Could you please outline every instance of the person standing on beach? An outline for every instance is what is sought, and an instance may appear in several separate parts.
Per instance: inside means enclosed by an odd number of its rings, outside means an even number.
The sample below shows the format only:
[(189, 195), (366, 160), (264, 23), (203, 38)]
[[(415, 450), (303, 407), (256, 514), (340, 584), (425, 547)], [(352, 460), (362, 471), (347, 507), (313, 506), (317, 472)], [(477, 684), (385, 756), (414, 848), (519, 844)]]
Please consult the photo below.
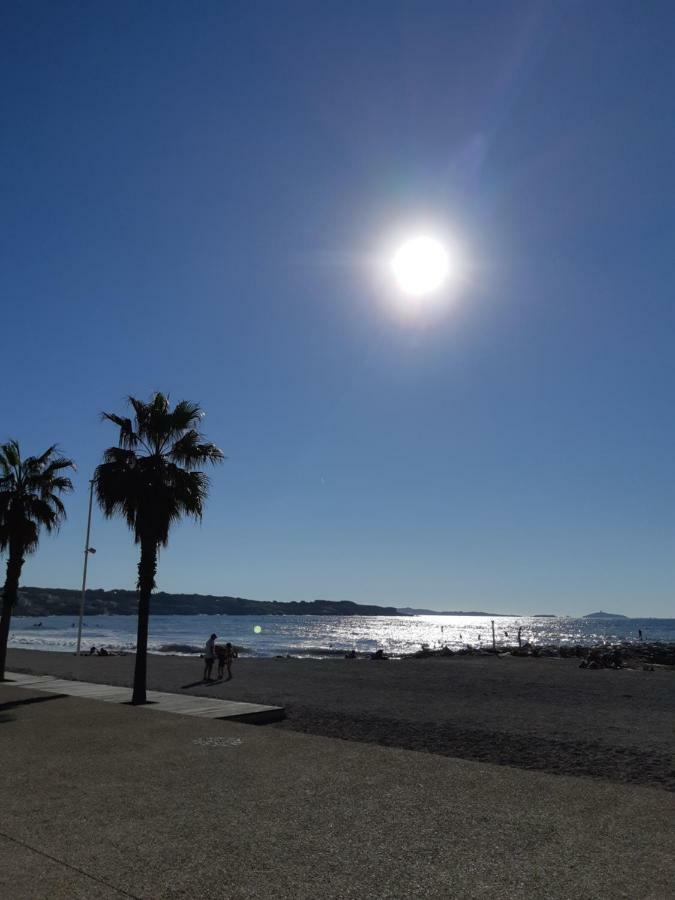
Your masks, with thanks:
[(204, 655), (205, 663), (204, 676), (203, 681), (209, 681), (213, 680), (211, 676), (212, 670), (216, 655), (215, 650), (215, 643), (217, 635), (214, 632), (206, 642)]
[(218, 678), (222, 679), (225, 667), (227, 667), (228, 676), (226, 680), (231, 680), (232, 678), (231, 668), (233, 660), (237, 655), (237, 652), (230, 642), (227, 642), (224, 647), (218, 647), (216, 651), (218, 656)]

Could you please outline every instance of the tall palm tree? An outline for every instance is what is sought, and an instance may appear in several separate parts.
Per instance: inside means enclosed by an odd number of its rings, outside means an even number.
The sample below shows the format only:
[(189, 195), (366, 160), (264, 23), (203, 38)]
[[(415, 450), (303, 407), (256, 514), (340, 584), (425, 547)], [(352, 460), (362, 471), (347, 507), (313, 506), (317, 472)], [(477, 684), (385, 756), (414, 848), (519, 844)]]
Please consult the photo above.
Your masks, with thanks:
[(22, 459), (19, 443), (14, 439), (0, 446), (0, 552), (8, 551), (8, 555), (0, 621), (0, 680), (4, 679), (7, 647), (12, 611), (17, 599), (20, 576), (26, 556), (37, 549), (41, 529), (54, 532), (67, 515), (59, 495), (73, 489), (71, 479), (64, 474), (65, 470), (75, 468), (73, 461), (57, 454), (57, 445), (50, 446), (42, 455)]
[(118, 514), (124, 517), (140, 549), (137, 586), (139, 593), (137, 644), (132, 704), (146, 703), (147, 640), (151, 592), (154, 588), (159, 548), (167, 545), (171, 525), (183, 516), (201, 519), (209, 485), (209, 478), (197, 468), (206, 463), (216, 464), (224, 459), (222, 452), (213, 444), (203, 442), (203, 436), (198, 429), (203, 413), (198, 404), (182, 401), (170, 409), (168, 397), (156, 392), (147, 404), (133, 397), (128, 398), (134, 414), (133, 419), (104, 412), (103, 417), (119, 427), (119, 445), (104, 451), (104, 462), (97, 467), (94, 478), (98, 502), (107, 518)]

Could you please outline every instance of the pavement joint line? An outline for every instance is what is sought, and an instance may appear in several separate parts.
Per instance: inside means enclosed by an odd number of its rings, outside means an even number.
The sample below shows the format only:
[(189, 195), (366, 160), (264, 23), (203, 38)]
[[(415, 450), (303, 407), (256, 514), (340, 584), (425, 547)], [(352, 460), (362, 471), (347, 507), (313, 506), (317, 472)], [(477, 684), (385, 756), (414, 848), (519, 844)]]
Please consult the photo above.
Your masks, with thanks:
[(91, 874), (85, 870), (71, 864), (27, 843), (4, 832), (0, 832), (1, 837), (69, 869), (78, 873), (95, 882), (103, 885), (132, 900), (144, 900), (137, 895), (132, 894), (97, 876)]
[[(148, 702), (142, 708), (163, 712), (213, 719), (263, 723), (283, 719), (285, 714), (283, 707), (255, 704), (226, 699), (148, 690), (147, 695)], [(51, 693), (59, 693), (63, 695), (106, 702), (123, 703), (130, 695), (131, 688), (125, 686), (95, 683), (59, 678), (49, 675), (37, 676), (24, 673), (6, 672), (4, 685)]]

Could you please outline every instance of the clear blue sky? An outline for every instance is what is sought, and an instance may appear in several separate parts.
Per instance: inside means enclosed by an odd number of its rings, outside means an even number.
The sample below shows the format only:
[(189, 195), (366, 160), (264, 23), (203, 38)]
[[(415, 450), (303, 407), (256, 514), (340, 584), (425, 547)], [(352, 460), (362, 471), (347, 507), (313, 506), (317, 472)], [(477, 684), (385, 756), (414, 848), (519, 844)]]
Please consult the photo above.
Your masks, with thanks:
[[(67, 523), (25, 566), (23, 584), (76, 587), (81, 575), (88, 478), (115, 433), (98, 417), (102, 410), (123, 411), (126, 394), (147, 397), (154, 388), (203, 403), (205, 432), (230, 458), (216, 472), (203, 524), (178, 527), (160, 561), (159, 588), (282, 600), (324, 598), (384, 604), (576, 614), (602, 608), (629, 614), (673, 616), (675, 585), (675, 13), (671, 2), (308, 2), (3, 2), (1, 9), (0, 289), (3, 369), (0, 432), (34, 453), (56, 440), (80, 467)], [(403, 319), (393, 314), (370, 262), (388, 233), (424, 219), (452, 229), (471, 252), (471, 278), (444, 314)], [(133, 588), (138, 554), (124, 526), (94, 517), (91, 586)]]

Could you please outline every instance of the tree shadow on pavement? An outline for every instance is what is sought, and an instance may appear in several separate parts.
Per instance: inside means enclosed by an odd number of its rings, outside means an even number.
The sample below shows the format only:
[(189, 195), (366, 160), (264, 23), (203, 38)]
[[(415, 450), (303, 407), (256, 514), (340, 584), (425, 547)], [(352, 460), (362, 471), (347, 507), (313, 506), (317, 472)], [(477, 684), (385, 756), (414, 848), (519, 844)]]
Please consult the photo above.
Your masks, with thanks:
[(52, 700), (63, 699), (69, 695), (64, 694), (50, 694), (50, 695), (35, 697), (30, 697), (20, 700), (8, 701), (4, 703), (0, 703), (0, 723), (4, 723), (15, 720), (14, 716), (4, 714), (9, 710), (19, 707), (33, 704), (47, 702)]

